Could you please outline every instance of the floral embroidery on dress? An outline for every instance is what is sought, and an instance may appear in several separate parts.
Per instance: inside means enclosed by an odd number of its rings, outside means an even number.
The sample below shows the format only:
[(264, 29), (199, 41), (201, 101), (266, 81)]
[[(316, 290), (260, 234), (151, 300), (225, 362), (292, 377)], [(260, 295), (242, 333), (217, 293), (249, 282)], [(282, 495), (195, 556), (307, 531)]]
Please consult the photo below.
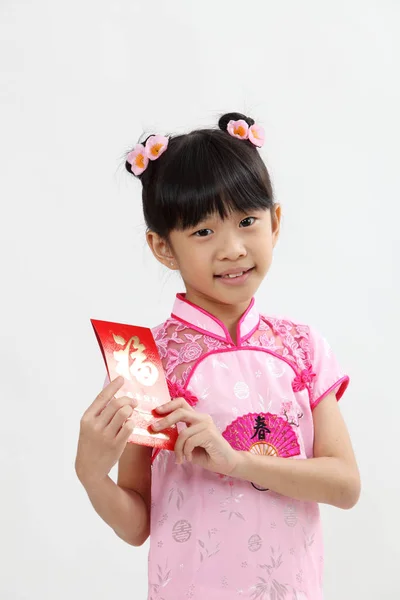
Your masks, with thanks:
[[(171, 571), (168, 566), (168, 562), (166, 562), (165, 567), (161, 567), (161, 565), (157, 564), (157, 583), (150, 582), (150, 588), (158, 598), (158, 595), (164, 587), (165, 588), (172, 580), (171, 575)], [(150, 596), (150, 600), (152, 600), (153, 596)]]
[(310, 351), (311, 352), (309, 336), (310, 334), (308, 326), (300, 325), (296, 325), (289, 321), (278, 319), (270, 319), (269, 321), (273, 330), (279, 337), (284, 347), (282, 351), (283, 355), (293, 360), (297, 365), (301, 369), (309, 366)]
[(153, 336), (156, 343), (159, 354), (161, 359), (164, 359), (167, 355), (168, 340), (167, 335), (166, 329), (162, 326), (153, 331)]
[(185, 339), (189, 340), (181, 349), (179, 353), (179, 361), (187, 363), (197, 359), (201, 356), (203, 351), (201, 345), (196, 341), (202, 338), (202, 335), (197, 335), (185, 334)]
[(185, 386), (192, 369), (200, 357), (207, 351), (202, 344), (205, 337), (187, 326), (171, 318), (162, 326), (154, 330), (153, 334), (163, 365), (166, 376), (173, 384), (178, 383), (181, 387)]
[[(209, 353), (216, 353), (221, 350), (229, 350), (233, 346), (229, 342), (213, 336), (199, 332), (193, 327), (172, 318), (154, 330), (154, 336), (167, 378), (173, 383), (177, 383), (184, 388), (187, 384), (194, 366), (202, 358)], [(309, 370), (311, 366), (310, 332), (308, 327), (303, 325), (296, 325), (289, 321), (275, 318), (268, 319), (261, 317), (258, 329), (248, 338), (243, 342), (242, 347), (260, 347), (293, 363), (297, 373), (293, 387), (294, 391), (301, 391), (307, 387), (311, 390), (312, 380), (307, 380)]]
[(220, 551), (221, 542), (214, 543), (211, 537), (217, 534), (217, 529), (214, 528), (210, 530), (208, 530), (207, 536), (208, 538), (205, 543), (202, 539), (198, 539), (199, 550), (200, 554), (200, 560), (201, 564), (204, 560), (207, 560), (218, 554)]
[(178, 511), (180, 510), (184, 502), (184, 494), (182, 490), (180, 488), (176, 487), (172, 487), (169, 491), (168, 499), (168, 503), (169, 505), (172, 501), (176, 503), (176, 507)]
[(213, 351), (226, 347), (226, 343), (222, 342), (218, 339), (210, 336), (205, 335), (203, 339), (204, 342), (210, 352)]
[(275, 338), (267, 334), (264, 334), (259, 337), (259, 344), (260, 346), (275, 352), (279, 351), (280, 347), (276, 344), (276, 342)]
[(295, 426), (295, 427), (299, 427), (300, 423), (300, 419), (304, 416), (303, 412), (296, 410), (295, 412), (295, 408), (292, 401), (286, 401), (282, 403), (281, 414), (285, 417), (288, 423)]

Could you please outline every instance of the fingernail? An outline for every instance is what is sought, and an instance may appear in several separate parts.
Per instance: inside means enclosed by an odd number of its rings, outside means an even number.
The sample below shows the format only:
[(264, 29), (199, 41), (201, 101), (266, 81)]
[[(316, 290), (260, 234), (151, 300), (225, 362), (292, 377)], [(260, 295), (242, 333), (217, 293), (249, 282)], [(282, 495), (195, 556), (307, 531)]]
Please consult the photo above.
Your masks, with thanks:
[(152, 428), (155, 430), (159, 430), (160, 428), (160, 424), (158, 423), (153, 423)]

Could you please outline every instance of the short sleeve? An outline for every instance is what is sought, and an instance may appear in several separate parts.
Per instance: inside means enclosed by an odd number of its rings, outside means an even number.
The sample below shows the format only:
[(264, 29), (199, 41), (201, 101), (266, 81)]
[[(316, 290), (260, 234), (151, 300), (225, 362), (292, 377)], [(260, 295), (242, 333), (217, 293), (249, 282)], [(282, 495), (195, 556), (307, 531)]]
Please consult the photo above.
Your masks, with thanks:
[(311, 408), (314, 409), (330, 392), (335, 392), (337, 400), (340, 400), (349, 384), (349, 379), (348, 375), (344, 373), (326, 339), (310, 327), (310, 343), (312, 370), (315, 375), (312, 385), (311, 392)]

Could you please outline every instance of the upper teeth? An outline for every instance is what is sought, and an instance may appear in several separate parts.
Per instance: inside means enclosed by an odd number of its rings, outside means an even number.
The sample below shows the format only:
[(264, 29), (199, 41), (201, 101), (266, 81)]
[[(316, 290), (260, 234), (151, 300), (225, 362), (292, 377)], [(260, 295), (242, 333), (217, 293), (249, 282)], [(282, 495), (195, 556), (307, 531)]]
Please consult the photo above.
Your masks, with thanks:
[(228, 274), (223, 277), (225, 277), (234, 278), (242, 276), (245, 273), (243, 272), (239, 272), (241, 273), (232, 274)]

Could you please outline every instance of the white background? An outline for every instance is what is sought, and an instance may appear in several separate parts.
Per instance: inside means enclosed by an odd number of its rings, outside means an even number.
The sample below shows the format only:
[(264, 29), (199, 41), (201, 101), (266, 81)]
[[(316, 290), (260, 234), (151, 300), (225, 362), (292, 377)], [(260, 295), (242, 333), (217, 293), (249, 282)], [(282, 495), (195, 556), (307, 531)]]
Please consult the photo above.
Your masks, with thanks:
[(0, 327), (1, 410), (0, 425), (1, 494), (0, 531), (0, 600), (146, 599), (146, 548), (136, 549), (123, 543), (96, 515), (73, 472), (80, 416), (102, 387), (105, 371), (89, 318), (154, 325), (168, 316), (175, 292), (183, 289), (178, 277), (165, 274), (146, 250), (140, 203), (140, 185), (124, 172), (122, 157), (143, 131), (169, 133), (215, 124), (220, 113), (241, 110), (265, 124), (267, 139), (263, 154), (273, 177), (277, 200), (284, 204), (284, 228), (271, 273), (257, 296), (263, 312), (284, 314), (316, 326), (325, 334), (353, 381), (341, 405), (353, 438), (363, 478), (363, 496), (354, 511), (323, 508), (326, 544), (326, 600), (383, 600), (398, 597), (400, 515), (399, 450), (400, 405), (399, 388), (399, 260), (400, 6), (395, 0), (310, 1), (222, 1), (52, 0), (0, 0), (0, 28), (1, 318)]

